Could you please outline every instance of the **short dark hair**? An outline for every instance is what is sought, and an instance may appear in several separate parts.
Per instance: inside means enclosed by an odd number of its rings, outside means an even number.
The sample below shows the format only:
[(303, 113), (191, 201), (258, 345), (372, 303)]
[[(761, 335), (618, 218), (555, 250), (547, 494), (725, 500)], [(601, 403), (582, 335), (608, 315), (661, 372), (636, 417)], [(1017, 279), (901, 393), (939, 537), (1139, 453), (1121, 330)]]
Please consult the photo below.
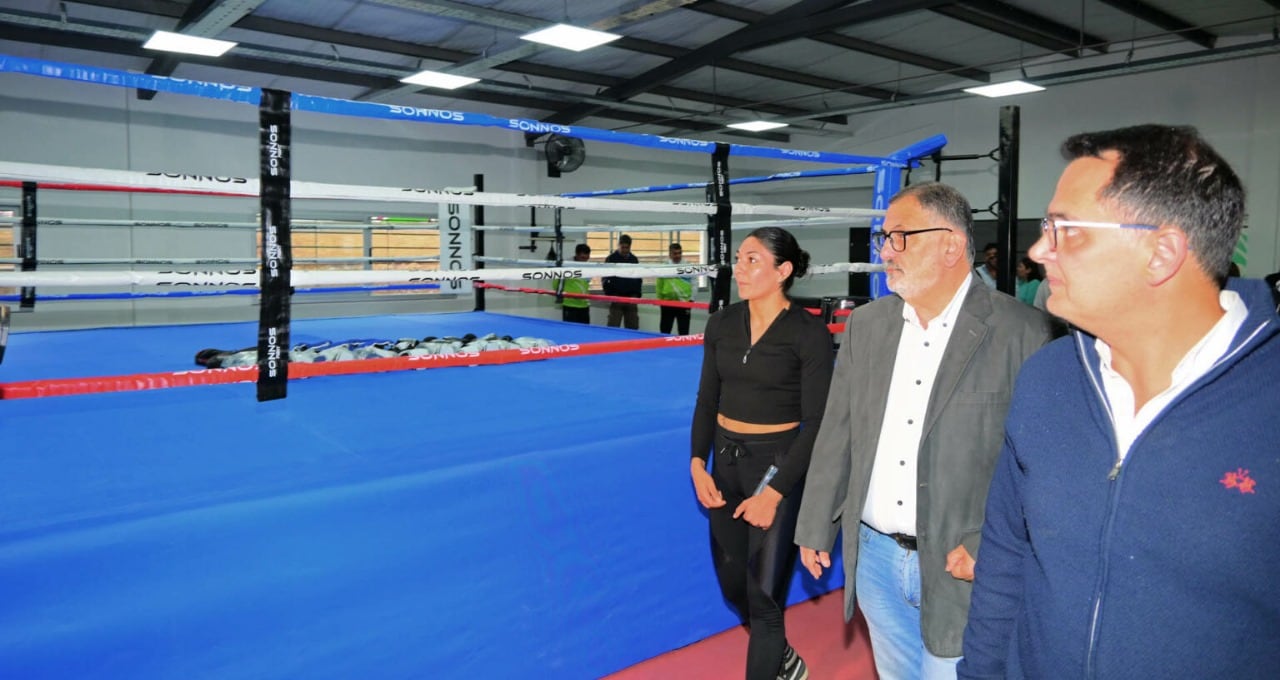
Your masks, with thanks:
[(781, 227), (760, 227), (749, 233), (746, 238), (755, 237), (774, 256), (777, 266), (787, 262), (792, 263), (792, 272), (783, 283), (782, 288), (784, 292), (788, 291), (797, 277), (803, 277), (807, 272), (810, 261), (809, 253), (800, 248), (796, 239), (791, 233)]
[(1027, 268), (1030, 273), (1027, 280), (1043, 280), (1043, 274), (1041, 273), (1039, 265), (1033, 259), (1028, 256), (1023, 256), (1018, 260), (1023, 266)]
[(629, 246), (632, 244), (632, 240), (630, 236), (626, 234), (622, 234), (619, 238), (618, 242), (620, 246), (624, 245)]
[(682, 245), (678, 242), (673, 242), (669, 244), (668, 250), (674, 249), (682, 251)]
[(1085, 157), (1101, 157), (1106, 151), (1116, 151), (1120, 157), (1111, 180), (1099, 193), (1098, 198), (1121, 209), (1127, 221), (1156, 225), (1173, 224), (1187, 233), (1190, 251), (1210, 278), (1224, 280), (1243, 226), (1245, 194), (1243, 186), (1233, 169), (1200, 135), (1195, 127), (1148, 124), (1104, 131), (1083, 133), (1071, 136), (1062, 144), (1062, 154), (1069, 161)]
[(953, 228), (961, 230), (966, 238), (968, 260), (972, 262), (975, 258), (973, 239), (973, 211), (967, 199), (955, 188), (939, 182), (924, 182), (905, 187), (890, 199), (890, 204), (907, 197), (913, 197), (920, 202), (921, 206), (934, 214)]
[(580, 243), (575, 246), (575, 254), (583, 254), (590, 255), (591, 249), (589, 245), (585, 243)]

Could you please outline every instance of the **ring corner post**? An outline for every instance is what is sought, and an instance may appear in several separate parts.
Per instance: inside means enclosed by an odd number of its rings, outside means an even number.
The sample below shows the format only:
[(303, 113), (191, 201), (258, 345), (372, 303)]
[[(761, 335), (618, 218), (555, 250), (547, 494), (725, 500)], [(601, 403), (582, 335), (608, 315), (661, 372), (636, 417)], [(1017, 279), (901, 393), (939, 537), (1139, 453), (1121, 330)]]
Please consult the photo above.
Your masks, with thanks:
[[(11, 321), (11, 315), (9, 306), (0, 303), (0, 363), (2, 365), (8, 340)], [(0, 401), (4, 398), (3, 393), (3, 389), (0, 389)]]
[[(474, 221), (478, 213), (473, 207), (463, 202), (455, 202), (447, 199), (439, 204), (438, 210), (440, 254), (438, 269), (442, 272), (463, 272), (474, 271), (475, 261), (475, 251), (473, 235), (480, 232), (474, 229)], [(479, 286), (474, 286), (471, 278), (451, 278), (446, 282), (442, 282), (442, 287), (447, 286), (450, 293), (459, 296), (471, 295)], [(450, 191), (451, 194), (461, 196), (467, 192)]]
[(732, 207), (730, 201), (728, 159), (731, 147), (724, 143), (717, 143), (712, 154), (712, 180), (707, 186), (707, 201), (716, 205), (716, 212), (708, 218), (708, 232), (711, 255), (711, 263), (719, 266), (712, 283), (709, 313), (714, 313), (729, 304), (731, 271), (729, 267), (729, 250), (732, 240), (731, 224), (732, 220)]
[(997, 288), (1011, 295), (1015, 294), (1016, 284), (1018, 205), (1018, 185), (1020, 142), (1020, 107), (1009, 105), (1000, 108), (998, 161), (997, 237), (1000, 252), (1005, 254), (997, 269)]
[[(37, 217), (38, 191), (36, 182), (24, 181), (21, 185), (21, 234), (18, 255), (21, 259), (21, 272), (33, 272), (37, 270), (38, 221)], [(32, 286), (23, 286), (20, 290), (19, 309), (34, 309), (36, 301), (36, 288)]]
[[(485, 232), (481, 229), (476, 229), (474, 233), (474, 249), (473, 266), (477, 269), (482, 269), (486, 266), (482, 259), (485, 254)], [(485, 311), (486, 304), (485, 295), (485, 290), (483, 286), (474, 286), (474, 311), (479, 312)], [(477, 205), (474, 210), (474, 226), (481, 227), (485, 225), (485, 211), (483, 205)], [(477, 193), (483, 193), (485, 189), (484, 184), (484, 175), (476, 172), (473, 176), (473, 184)]]
[(260, 314), (257, 365), (257, 398), (259, 402), (284, 398), (287, 394), (290, 325), (291, 267), (291, 132), (290, 111), (291, 93), (282, 90), (263, 89), (259, 108), (260, 130), (260, 182), (261, 228)]
[[(903, 170), (897, 163), (882, 163), (875, 173), (875, 186), (873, 194), (873, 209), (886, 210), (890, 200), (901, 187)], [(884, 272), (870, 273), (870, 295), (874, 300), (890, 294)], [(879, 251), (868, 241), (869, 256), (868, 261), (872, 264), (882, 264)], [(884, 217), (879, 216), (872, 219), (870, 227), (871, 234), (883, 229)]]

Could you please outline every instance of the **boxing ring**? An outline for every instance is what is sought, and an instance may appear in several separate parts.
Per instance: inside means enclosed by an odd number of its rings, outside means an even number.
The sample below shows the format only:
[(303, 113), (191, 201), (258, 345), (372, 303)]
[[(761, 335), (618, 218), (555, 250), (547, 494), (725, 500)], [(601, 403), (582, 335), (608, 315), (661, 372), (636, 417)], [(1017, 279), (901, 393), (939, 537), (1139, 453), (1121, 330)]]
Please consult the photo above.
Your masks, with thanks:
[[(737, 625), (717, 593), (706, 543), (706, 526), (690, 486), (685, 462), (701, 349), (692, 345), (651, 351), (566, 358), (509, 365), (317, 378), (300, 381), (287, 399), (257, 404), (240, 384), (9, 401), (0, 406), (4, 430), (22, 438), (0, 460), (0, 579), (6, 593), (0, 615), (0, 676), (20, 678), (424, 677), (432, 668), (479, 678), (595, 678)], [(10, 355), (40, 359), (0, 364), (3, 380), (186, 367), (195, 348), (237, 341), (252, 324), (21, 333), (10, 339)], [(483, 329), (576, 343), (651, 336), (646, 333), (484, 313), (462, 313), (295, 322), (298, 338), (379, 334), (452, 334)], [(840, 586), (838, 578), (817, 582), (797, 572), (791, 597), (794, 603)]]
[[(687, 475), (688, 438), (702, 350), (696, 342), (659, 343), (656, 334), (483, 312), (462, 312), (331, 319), (293, 319), (286, 325), (293, 344), (348, 337), (415, 337), (489, 333), (546, 338), (556, 347), (588, 347), (631, 342), (651, 343), (631, 352), (578, 353), (504, 365), (453, 365), (291, 379), (288, 399), (254, 401), (251, 387), (233, 383), (12, 399), (6, 385), (136, 374), (227, 375), (193, 370), (192, 357), (200, 348), (248, 346), (265, 325), (251, 322), (13, 333), (0, 370), (0, 423), (12, 442), (0, 459), (0, 678), (411, 678), (458, 674), (484, 678), (597, 678), (739, 624), (718, 593), (707, 547), (707, 528)], [(293, 272), (292, 284), (362, 285), (507, 279), (495, 269), (447, 271)], [(518, 199), (572, 209), (592, 199), (433, 192), (427, 200), (473, 205), (514, 205)], [(292, 181), (294, 198), (399, 200), (407, 189), (358, 187), (348, 196), (329, 185)], [(154, 287), (159, 278), (134, 270), (77, 275), (76, 286)], [(182, 92), (202, 85), (136, 74), (116, 82), (86, 68), (88, 82)], [(843, 585), (839, 564), (817, 583), (797, 568), (789, 602), (799, 602)], [(47, 182), (82, 181), (85, 173), (5, 164), (3, 175)], [(669, 210), (728, 218), (727, 194), (707, 204), (668, 203)], [(0, 280), (44, 290), (60, 276), (42, 269)], [(97, 186), (139, 184), (125, 170), (90, 176)], [(224, 285), (259, 286), (257, 271), (218, 274)], [(147, 190), (182, 191), (184, 180), (158, 177)], [(876, 178), (890, 184), (906, 160), (895, 159)], [(332, 100), (299, 97), (294, 106), (334, 107)], [(221, 98), (252, 89), (203, 88)], [(733, 204), (733, 215), (750, 214), (751, 206)]]

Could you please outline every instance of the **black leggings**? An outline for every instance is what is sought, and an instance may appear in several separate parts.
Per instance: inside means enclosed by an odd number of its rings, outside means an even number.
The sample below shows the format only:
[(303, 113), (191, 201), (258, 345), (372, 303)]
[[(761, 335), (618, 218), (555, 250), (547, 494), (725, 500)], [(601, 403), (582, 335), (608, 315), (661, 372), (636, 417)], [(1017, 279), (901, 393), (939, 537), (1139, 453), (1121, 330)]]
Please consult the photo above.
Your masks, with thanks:
[(743, 518), (733, 519), (737, 505), (752, 494), (770, 464), (777, 464), (799, 430), (760, 435), (738, 434), (718, 427), (713, 464), (712, 475), (726, 502), (724, 506), (710, 510), (710, 543), (713, 562), (723, 596), (737, 611), (749, 630), (746, 680), (776, 680), (787, 645), (784, 622), (784, 610), (798, 550), (794, 538), (803, 487), (803, 480), (779, 503), (773, 523), (767, 531), (751, 526)]

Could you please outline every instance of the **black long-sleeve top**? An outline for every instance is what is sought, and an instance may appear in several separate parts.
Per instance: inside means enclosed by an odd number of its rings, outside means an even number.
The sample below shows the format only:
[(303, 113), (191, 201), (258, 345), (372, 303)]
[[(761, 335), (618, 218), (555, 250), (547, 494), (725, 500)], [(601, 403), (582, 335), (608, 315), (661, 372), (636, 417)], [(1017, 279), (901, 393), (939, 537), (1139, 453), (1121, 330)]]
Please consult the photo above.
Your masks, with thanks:
[[(607, 276), (602, 278), (603, 291), (607, 295), (623, 297), (642, 297), (642, 279), (626, 277)], [(615, 264), (639, 264), (639, 260), (633, 252), (625, 256), (618, 251), (613, 251), (606, 257), (605, 262)]]
[(709, 316), (704, 335), (704, 353), (700, 383), (691, 430), (692, 457), (706, 460), (711, 453), (717, 425), (717, 412), (739, 421), (757, 424), (801, 423), (800, 431), (781, 460), (774, 462), (780, 470), (769, 485), (785, 496), (805, 476), (823, 413), (834, 365), (833, 346), (830, 333), (822, 321), (794, 303), (780, 314), (754, 345), (750, 345), (750, 323), (748, 303), (739, 302)]

